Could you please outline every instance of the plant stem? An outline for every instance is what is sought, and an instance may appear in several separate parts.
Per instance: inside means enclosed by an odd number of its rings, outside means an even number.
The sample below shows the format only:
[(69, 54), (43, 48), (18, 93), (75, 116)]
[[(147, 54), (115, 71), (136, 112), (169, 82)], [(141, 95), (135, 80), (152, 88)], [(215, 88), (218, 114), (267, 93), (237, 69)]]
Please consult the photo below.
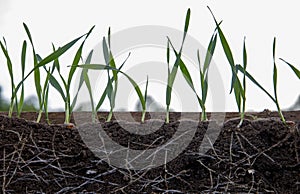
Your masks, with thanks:
[(92, 122), (95, 123), (99, 120), (98, 119), (97, 113), (98, 112), (94, 111), (92, 113)]
[(145, 119), (145, 115), (146, 111), (144, 110), (143, 109), (142, 114), (141, 122), (144, 123)]
[(11, 103), (10, 108), (9, 106), (9, 110), (8, 117), (11, 118), (12, 116), (14, 103)]
[(113, 112), (113, 110), (111, 108), (108, 116), (107, 121), (108, 122), (110, 122), (112, 118)]
[(38, 116), (36, 122), (39, 123), (41, 119), (42, 113), (43, 112), (41, 108), (38, 113)]
[(239, 128), (239, 126), (240, 128), (244, 120), (245, 116), (245, 108), (244, 110), (245, 100), (243, 103), (243, 110), (240, 115), (240, 121), (237, 127)]
[(243, 100), (242, 107), (242, 111), (240, 116), (241, 116), (240, 122), (239, 123), (237, 127), (239, 128), (239, 126), (240, 128), (243, 122), (245, 117), (245, 113), (246, 99), (246, 78), (245, 67), (244, 65), (244, 70), (243, 74), (244, 72), (243, 83), (243, 87), (244, 97), (242, 97), (242, 102)]
[(70, 120), (70, 116), (69, 103), (67, 102), (65, 102), (65, 124), (69, 124)]
[(48, 112), (49, 114), (48, 110), (48, 106), (46, 104), (44, 107), (45, 117), (45, 121), (46, 119), (47, 124), (50, 124), (49, 116)]
[(205, 110), (205, 108), (202, 109), (201, 117), (201, 121), (206, 121), (207, 119), (207, 114)]
[(286, 121), (283, 115), (279, 105), (278, 100), (276, 100), (275, 104), (276, 102), (276, 108), (277, 106), (278, 113), (283, 123), (286, 124)]
[(167, 106), (166, 115), (166, 123), (169, 123), (169, 106)]

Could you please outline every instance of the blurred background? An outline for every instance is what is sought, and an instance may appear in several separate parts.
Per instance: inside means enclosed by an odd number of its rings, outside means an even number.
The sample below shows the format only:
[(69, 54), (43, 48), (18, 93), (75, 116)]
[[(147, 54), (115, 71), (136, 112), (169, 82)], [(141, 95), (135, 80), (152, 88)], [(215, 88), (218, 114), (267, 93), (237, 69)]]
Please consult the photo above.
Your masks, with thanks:
[[(237, 0), (195, 1), (191, 0), (181, 1), (168, 0), (162, 1), (155, 0), (149, 1), (132, 0), (128, 1), (115, 0), (109, 1), (88, 0), (84, 1), (74, 0), (46, 0), (42, 1), (34, 0), (19, 1), (15, 0), (0, 0), (0, 37), (5, 37), (13, 63), (16, 82), (20, 81), (21, 70), (20, 65), (21, 47), (24, 39), (28, 40), (22, 23), (26, 23), (30, 29), (37, 52), (42, 56), (47, 56), (52, 50), (51, 43), (60, 46), (87, 32), (94, 25), (97, 26), (87, 41), (85, 47), (84, 56), (98, 44), (107, 33), (108, 28), (111, 27), (113, 33), (135, 26), (148, 25), (158, 25), (170, 27), (179, 30), (183, 29), (186, 10), (191, 7), (191, 20), (188, 34), (197, 40), (206, 48), (215, 26), (213, 19), (206, 6), (210, 7), (219, 21), (223, 20), (222, 29), (231, 47), (236, 63), (242, 63), (242, 49), (244, 36), (246, 36), (246, 44), (248, 52), (248, 71), (273, 95), (272, 74), (273, 70), (272, 57), (272, 46), (273, 38), (277, 36), (277, 58), (281, 57), (300, 68), (299, 46), (300, 42), (300, 29), (297, 25), (300, 17), (299, 2), (290, 0), (282, 1), (267, 0), (263, 1), (255, 0), (241, 1)], [(277, 59), (278, 77), (278, 92), (279, 102), (283, 109), (300, 109), (300, 100), (299, 95), (300, 82), (287, 65)], [(237, 111), (234, 96), (229, 94), (231, 71), (220, 44), (218, 44), (213, 59), (219, 70), (224, 81), (224, 86), (226, 103), (224, 111)], [(261, 111), (265, 109), (275, 110), (276, 108), (272, 101), (248, 80), (247, 91), (247, 111)], [(7, 111), (11, 92), (8, 72), (4, 55), (0, 51), (0, 111)], [(37, 104), (33, 76), (25, 83), (25, 90), (26, 106), (23, 110), (34, 110)], [(59, 95), (54, 89), (50, 89), (49, 100), (50, 111), (62, 111), (64, 106), (63, 102)], [(148, 94), (153, 94), (151, 99), (152, 109), (157, 102), (157, 110), (164, 108), (165, 100), (165, 91), (159, 91), (155, 88)], [(74, 46), (61, 60), (61, 71), (67, 75), (68, 69), (78, 46)], [(32, 58), (29, 44), (28, 49), (26, 72), (33, 68)], [(137, 110), (140, 108), (135, 100), (130, 106)], [(173, 111), (179, 111), (177, 105), (173, 104)], [(212, 111), (209, 100), (207, 111)], [(102, 109), (109, 108), (106, 101)], [(196, 71), (194, 77), (196, 81), (198, 75)], [(196, 108), (189, 111), (197, 111), (200, 109)], [(152, 54), (152, 58), (157, 57)]]

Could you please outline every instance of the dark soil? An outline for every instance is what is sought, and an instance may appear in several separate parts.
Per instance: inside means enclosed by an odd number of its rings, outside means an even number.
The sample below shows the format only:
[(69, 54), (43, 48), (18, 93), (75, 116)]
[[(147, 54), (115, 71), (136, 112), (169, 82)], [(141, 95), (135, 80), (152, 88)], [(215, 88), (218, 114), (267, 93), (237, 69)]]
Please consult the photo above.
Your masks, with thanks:
[[(100, 122), (99, 124), (110, 138), (121, 146), (128, 147), (133, 150), (146, 150), (150, 148), (157, 148), (167, 143), (178, 131), (179, 124), (185, 122), (187, 130), (196, 123), (197, 127), (195, 133), (185, 149), (176, 157), (165, 165), (141, 170), (121, 168), (111, 165), (95, 155), (85, 144), (79, 130), (93, 133), (95, 124), (87, 123), (77, 128), (69, 128), (61, 123), (65, 122), (63, 113), (50, 113), (51, 125), (46, 124), (43, 117), (41, 124), (33, 122), (36, 118), (36, 113), (23, 113), (22, 118), (8, 118), (4, 113), (0, 114), (0, 186), (3, 193), (140, 193), (263, 193), (300, 193), (300, 111), (284, 112), (286, 119), (290, 121), (288, 126), (284, 125), (277, 117), (277, 112), (264, 111), (260, 113), (251, 113), (240, 128), (235, 127), (239, 124), (238, 113), (226, 113), (226, 122), (221, 126), (221, 130), (216, 141), (209, 147), (207, 152), (200, 152), (199, 148), (206, 137), (209, 125), (217, 125), (214, 121), (204, 122), (193, 121), (188, 118), (181, 118), (181, 113), (172, 113), (170, 124), (162, 124), (159, 129), (152, 133), (143, 135), (130, 133), (115, 121), (109, 122), (103, 122), (108, 113), (99, 113)], [(130, 113), (136, 120), (140, 120), (140, 113)], [(176, 144), (183, 146), (184, 138), (179, 138)], [(127, 127), (134, 128), (135, 123), (126, 123)]]

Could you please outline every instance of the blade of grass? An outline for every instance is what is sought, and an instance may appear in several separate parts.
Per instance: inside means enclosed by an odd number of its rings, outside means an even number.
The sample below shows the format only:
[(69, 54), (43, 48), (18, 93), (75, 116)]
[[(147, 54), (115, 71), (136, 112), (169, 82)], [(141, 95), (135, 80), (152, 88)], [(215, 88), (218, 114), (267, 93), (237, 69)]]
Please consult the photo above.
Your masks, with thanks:
[[(102, 105), (104, 101), (107, 94), (107, 91), (109, 86), (107, 85), (104, 91), (101, 96), (101, 98), (100, 98), (96, 107), (96, 111), (98, 111)], [(119, 73), (122, 68), (128, 59), (130, 55), (130, 52), (127, 57), (123, 63), (118, 69), (117, 73)], [(114, 82), (114, 78), (111, 78), (111, 82)]]
[(299, 70), (294, 66), (290, 63), (281, 58), (279, 59), (281, 60), (287, 64), (288, 66), (289, 64), (289, 66), (293, 71), (298, 78), (300, 79), (300, 70)]
[(208, 69), (212, 59), (216, 45), (217, 41), (217, 34), (214, 32), (210, 40), (209, 45), (207, 49), (207, 51), (203, 67), (203, 72), (207, 72)]
[(142, 112), (142, 116), (141, 121), (143, 124), (145, 120), (146, 108), (147, 98), (148, 84), (148, 77), (147, 75), (146, 88), (145, 86), (144, 101), (144, 108), (142, 103), (142, 109), (143, 107)]
[(15, 96), (18, 90), (21, 86), (24, 81), (38, 68), (42, 67), (51, 62), (56, 60), (57, 59), (73, 46), (75, 43), (83, 37), (86, 35), (83, 35), (79, 37), (68, 43), (62, 47), (61, 47), (46, 57), (41, 61), (39, 62), (37, 66), (32, 69), (31, 70), (20, 82), (17, 86), (13, 96)]
[[(235, 70), (235, 64), (231, 49), (225, 37), (223, 32), (220, 27), (220, 26), (217, 21), (214, 15), (209, 7), (208, 8), (212, 15), (214, 20), (217, 27), (218, 32), (219, 36), (224, 52), (229, 63), (231, 67), (232, 73), (232, 79), (230, 93), (231, 93), (234, 88), (235, 85), (234, 83), (237, 81), (239, 81), (237, 77), (237, 72)], [(235, 88), (237, 90), (242, 90), (242, 88)], [(241, 84), (236, 85), (237, 86)]]
[[(113, 72), (114, 87), (113, 87), (111, 78), (110, 77), (110, 73), (108, 69), (107, 72), (108, 77), (107, 88), (107, 94), (110, 104), (110, 111), (107, 120), (107, 122), (111, 121), (112, 116), (113, 114), (113, 110), (115, 106), (115, 98), (117, 90), (118, 81), (117, 74), (116, 72)], [(103, 52), (105, 61), (107, 66), (109, 67), (116, 68), (116, 67), (113, 56), (110, 49), (112, 48), (108, 48), (105, 37), (103, 37), (103, 43), (102, 41), (103, 48)], [(110, 45), (110, 28), (109, 30), (108, 36), (109, 42)]]
[(85, 37), (78, 50), (77, 51), (73, 60), (73, 62), (69, 72), (67, 84), (65, 89), (66, 91), (66, 99), (67, 97), (66, 106), (67, 110), (66, 111), (66, 118), (65, 122), (68, 123), (70, 122), (70, 117), (73, 111), (73, 107), (76, 105), (72, 106), (73, 102), (71, 102), (70, 90), (71, 82), (72, 79), (76, 70), (76, 66), (74, 65), (78, 65), (81, 58), (83, 47), (85, 43), (85, 42), (89, 36), (92, 32), (95, 26), (93, 26), (88, 32)]
[(96, 26), (93, 26), (86, 35), (81, 45), (77, 51), (77, 52), (73, 60), (72, 66), (69, 72), (68, 81), (68, 85), (71, 85), (71, 81), (76, 70), (76, 66), (74, 65), (78, 65), (82, 54), (83, 47), (85, 43), (85, 42), (95, 27)]
[(94, 70), (106, 70), (108, 69), (113, 71), (117, 71), (124, 75), (127, 78), (134, 88), (137, 94), (144, 110), (145, 108), (146, 110), (145, 99), (142, 93), (140, 88), (136, 82), (128, 75), (122, 71), (121, 71), (117, 69), (106, 65), (100, 64), (81, 64), (83, 65), (78, 65), (77, 67), (89, 69)]
[(200, 103), (200, 105), (202, 108), (201, 121), (203, 121), (207, 120), (207, 117), (205, 104), (207, 96), (208, 90), (208, 70), (211, 63), (212, 58), (214, 53), (217, 41), (217, 39), (216, 28), (210, 40), (207, 50), (203, 67), (203, 70), (201, 70), (201, 67), (199, 49), (197, 52), (197, 56), (199, 65), (200, 77), (201, 86), (202, 96), (202, 106)]
[(277, 99), (277, 67), (275, 61), (275, 56), (276, 42), (276, 38), (274, 38), (273, 43), (273, 81), (274, 91), (275, 99)]
[(238, 64), (237, 66), (236, 66), (239, 71), (244, 72), (245, 72), (246, 77), (248, 77), (248, 79), (249, 79), (258, 87), (265, 93), (269, 96), (270, 99), (274, 102), (276, 101), (272, 95), (266, 90), (263, 88), (259, 82), (255, 80), (255, 79), (248, 71), (244, 71), (243, 67), (242, 66)]
[(220, 27), (214, 15), (209, 7), (208, 8), (212, 15), (215, 22), (221, 43), (222, 47), (231, 68), (232, 74), (231, 82), (231, 86), (230, 93), (234, 90), (235, 98), (238, 108), (239, 112), (241, 112), (241, 99), (245, 100), (245, 93), (237, 74), (237, 70), (232, 53), (232, 52), (223, 32)]
[(64, 102), (66, 102), (67, 98), (65, 95), (64, 91), (60, 85), (58, 81), (53, 75), (49, 74), (49, 80), (51, 85), (58, 91), (62, 98), (63, 98)]
[[(27, 43), (24, 39), (23, 43), (21, 55), (21, 69), (22, 73), (21, 78), (24, 79), (25, 73), (25, 69), (26, 53), (27, 47)], [(24, 103), (24, 83), (22, 83), (21, 90), (21, 94), (18, 106), (19, 106), (18, 109), (19, 113), (18, 111), (18, 116), (19, 118), (22, 111)]]
[(243, 73), (242, 71), (243, 75), (243, 89), (245, 90), (243, 90), (245, 98), (244, 97), (242, 107), (241, 117), (240, 124), (239, 122), (238, 127), (241, 127), (242, 124), (245, 116), (246, 99), (246, 76), (247, 60), (247, 54), (246, 45), (245, 41), (246, 39), (244, 36), (243, 51)]
[(97, 120), (97, 112), (95, 111), (94, 104), (93, 95), (91, 86), (90, 81), (88, 75), (88, 69), (83, 69), (83, 74), (85, 83), (87, 87), (89, 93), (90, 101), (92, 109), (92, 122), (96, 122)]
[[(203, 102), (199, 96), (198, 95), (196, 91), (190, 74), (184, 62), (180, 59), (179, 58), (180, 63), (179, 61), (179, 66), (182, 73), (186, 81), (193, 91), (194, 92), (201, 107), (204, 108)], [(174, 53), (176, 56), (177, 58), (178, 56), (178, 54), (176, 50), (172, 44), (171, 41), (169, 41)]]
[(273, 45), (273, 81), (274, 91), (274, 95), (276, 102), (275, 102), (278, 112), (279, 115), (283, 123), (286, 124), (286, 122), (281, 110), (278, 100), (277, 89), (277, 68), (275, 60), (276, 43), (276, 39), (274, 36)]
[(55, 65), (53, 64), (51, 71), (49, 66), (48, 71), (44, 65), (44, 69), (47, 73), (47, 75), (44, 83), (42, 97), (43, 101), (42, 103), (44, 108), (45, 118), (47, 123), (50, 124), (49, 116), (48, 111), (48, 103), (49, 87), (49, 83), (50, 75), (52, 75), (55, 69)]
[[(71, 108), (73, 111), (74, 109), (74, 108), (76, 104), (78, 97), (80, 89), (82, 86), (84, 82), (84, 73), (88, 73), (88, 70), (82, 70), (81, 73), (80, 77), (79, 84), (77, 91), (72, 101)], [(93, 55), (93, 51), (92, 49), (88, 55), (87, 60), (86, 58), (85, 64), (90, 64), (91, 62), (91, 60)], [(87, 72), (84, 72), (85, 71)]]
[[(109, 69), (107, 69), (107, 79), (108, 77), (107, 86), (107, 90), (106, 90), (110, 105), (110, 111), (107, 120), (107, 122), (111, 121), (111, 120), (113, 113), (114, 106), (113, 97), (112, 98), (114, 90), (113, 88), (112, 81), (115, 81), (115, 77), (112, 78), (112, 80), (111, 81)], [(102, 45), (103, 47), (103, 53), (106, 65), (109, 67), (110, 65), (110, 59), (108, 46), (107, 46), (105, 37), (103, 37)]]
[[(179, 65), (182, 52), (184, 43), (187, 33), (189, 25), (190, 17), (190, 13), (191, 13), (190, 9), (188, 9), (186, 15), (184, 30), (184, 32), (182, 42), (179, 53), (178, 54), (176, 57), (176, 60), (171, 71), (168, 71), (168, 79), (166, 91), (166, 108), (167, 106), (166, 115), (166, 123), (169, 123), (169, 111), (170, 107), (172, 90), (173, 84), (174, 83), (178, 68)], [(168, 56), (167, 60), (169, 60), (169, 54), (167, 54)], [(167, 37), (168, 39), (168, 41), (170, 41), (169, 37)], [(168, 69), (169, 67), (169, 62), (168, 64)], [(167, 52), (169, 52), (168, 49)]]
[(15, 104), (17, 109), (18, 108), (17, 99), (15, 90), (16, 90), (15, 88), (13, 72), (12, 64), (11, 59), (8, 53), (7, 48), (6, 42), (4, 38), (3, 38), (5, 46), (3, 45), (2, 41), (0, 41), (0, 45), (4, 55), (5, 55), (7, 64), (7, 67), (9, 72), (11, 84), (11, 99), (10, 103), (8, 116), (11, 117), (12, 117), (12, 115), (14, 106)]
[[(35, 85), (36, 93), (38, 100), (39, 108), (39, 112), (37, 120), (38, 123), (41, 117), (43, 104), (42, 103), (42, 92), (40, 76), (40, 72), (39, 68), (36, 68), (34, 71), (34, 81)], [(32, 47), (32, 51), (34, 63), (34, 67), (36, 67), (38, 65), (38, 61), (37, 56), (33, 42), (33, 40), (30, 32), (28, 27), (24, 22), (23, 24), (24, 28), (28, 37)], [(22, 84), (23, 86), (23, 83)]]

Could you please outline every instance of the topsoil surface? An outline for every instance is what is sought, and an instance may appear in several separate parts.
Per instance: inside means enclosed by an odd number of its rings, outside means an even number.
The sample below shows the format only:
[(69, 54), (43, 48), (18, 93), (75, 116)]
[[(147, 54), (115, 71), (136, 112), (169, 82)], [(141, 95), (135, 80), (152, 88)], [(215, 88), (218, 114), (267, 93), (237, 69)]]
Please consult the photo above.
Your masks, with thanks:
[[(43, 118), (41, 123), (35, 123), (36, 113), (23, 113), (21, 118), (8, 118), (5, 113), (0, 113), (0, 185), (2, 193), (300, 193), (300, 111), (284, 112), (284, 115), (289, 122), (285, 126), (278, 118), (276, 112), (263, 111), (259, 113), (250, 113), (240, 128), (235, 127), (239, 124), (238, 113), (226, 113), (225, 123), (219, 124), (213, 121), (201, 122), (190, 120), (194, 117), (193, 113), (187, 114), (182, 118), (183, 113), (171, 113), (170, 124), (162, 123), (158, 129), (148, 134), (138, 134), (127, 130), (138, 128), (136, 123), (125, 122), (126, 127), (115, 120), (108, 122), (103, 122), (108, 113), (99, 113), (100, 124), (86, 123), (73, 128), (62, 124), (64, 120), (64, 113), (50, 113), (51, 125), (46, 124)], [(163, 146), (169, 143), (173, 136), (179, 132), (182, 136), (173, 142), (174, 146), (183, 149), (173, 159), (158, 166), (149, 166), (142, 169), (131, 169), (137, 164), (134, 160), (128, 161), (124, 167), (117, 166), (99, 156), (99, 152), (109, 155), (117, 154), (109, 152), (99, 145), (98, 151), (92, 152), (86, 144), (94, 143), (98, 145), (95, 139), (101, 141), (99, 125), (112, 141), (121, 146), (133, 150), (148, 150), (158, 148), (165, 153), (172, 152)], [(211, 140), (211, 128), (216, 128), (220, 127), (215, 141)], [(196, 127), (189, 142), (184, 138), (187, 131), (191, 130), (195, 125)], [(142, 114), (134, 112), (132, 113), (121, 113), (126, 116), (131, 115), (137, 122)], [(94, 136), (90, 142), (84, 137), (84, 133)], [(159, 161), (163, 159), (158, 155), (153, 161)], [(158, 120), (147, 120), (148, 124), (152, 122), (155, 124)], [(126, 159), (120, 153), (120, 162)], [(203, 142), (206, 142), (205, 150), (203, 151)], [(70, 120), (76, 124), (75, 119)], [(150, 119), (150, 114), (145, 118)]]

